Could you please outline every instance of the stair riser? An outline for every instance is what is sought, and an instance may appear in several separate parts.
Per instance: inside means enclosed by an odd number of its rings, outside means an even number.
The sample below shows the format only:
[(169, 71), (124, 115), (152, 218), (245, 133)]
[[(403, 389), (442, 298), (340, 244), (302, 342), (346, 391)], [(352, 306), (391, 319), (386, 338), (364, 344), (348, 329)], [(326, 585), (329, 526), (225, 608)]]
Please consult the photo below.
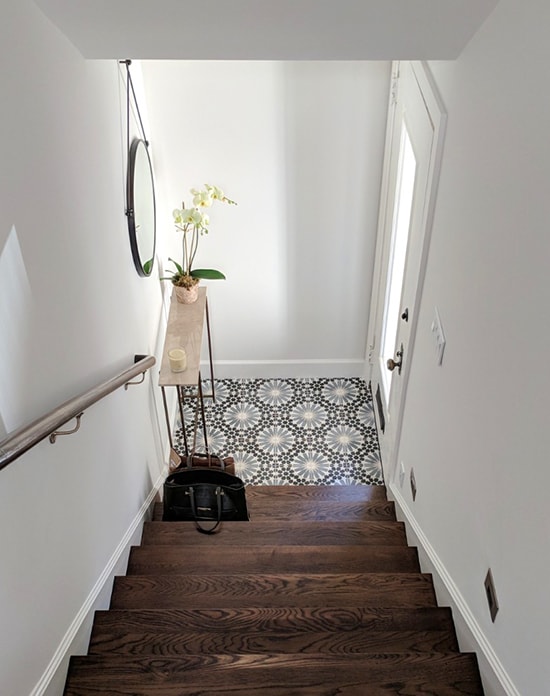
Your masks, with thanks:
[(365, 506), (372, 502), (387, 500), (387, 491), (385, 486), (358, 485), (347, 486), (339, 485), (314, 485), (304, 486), (287, 485), (281, 486), (274, 485), (258, 486), (250, 485), (246, 487), (247, 498), (251, 501), (261, 501), (264, 506), (271, 505), (276, 506), (290, 502), (295, 503), (307, 503), (311, 505), (317, 505), (321, 502), (344, 503), (360, 503)]
[[(224, 683), (216, 685), (188, 685), (184, 683), (176, 685), (164, 684), (127, 684), (117, 685), (116, 696), (213, 696), (230, 694), (234, 696), (332, 696), (339, 694), (347, 696), (395, 696), (399, 693), (408, 696), (424, 695), (429, 696), (484, 696), (478, 680), (461, 680), (454, 686), (443, 681), (414, 679), (403, 681), (397, 681), (391, 678), (381, 683), (368, 679), (361, 682), (350, 681), (344, 669), (335, 685), (334, 681), (304, 685), (298, 682), (292, 685), (267, 682), (268, 676), (264, 677), (263, 684), (246, 685), (240, 682), (237, 688), (232, 688), (233, 678), (227, 678)], [(77, 683), (68, 687), (65, 696), (103, 696), (107, 693), (114, 695), (112, 690), (105, 690), (103, 684), (98, 687), (90, 685), (82, 686)]]
[(224, 524), (220, 533), (209, 536), (198, 533), (193, 522), (175, 522), (168, 524), (161, 522), (151, 522), (144, 524), (141, 545), (169, 545), (174, 546), (192, 544), (198, 546), (216, 546), (241, 543), (251, 545), (261, 544), (300, 545), (336, 545), (407, 546), (404, 523), (395, 522), (326, 522), (321, 525), (315, 522), (290, 523), (267, 521), (254, 521), (252, 522), (233, 522)]

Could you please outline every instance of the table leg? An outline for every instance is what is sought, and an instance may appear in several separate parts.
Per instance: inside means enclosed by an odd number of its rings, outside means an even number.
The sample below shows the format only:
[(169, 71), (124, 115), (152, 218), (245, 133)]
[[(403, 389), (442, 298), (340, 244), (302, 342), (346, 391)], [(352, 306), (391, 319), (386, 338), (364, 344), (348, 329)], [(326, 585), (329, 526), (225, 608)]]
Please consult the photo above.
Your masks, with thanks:
[(205, 413), (203, 392), (202, 387), (202, 380), (200, 371), (199, 370), (198, 389), (198, 400), (199, 402), (198, 407), (200, 407), (204, 439), (205, 447), (207, 452), (209, 452), (207, 434)]
[(165, 386), (161, 386), (161, 389), (163, 401), (165, 416), (167, 428), (170, 447), (173, 449), (172, 430), (171, 424), (170, 422), (168, 409), (165, 390)]
[(189, 454), (189, 451), (186, 432), (183, 407), (184, 405), (184, 396), (183, 389), (180, 385), (177, 388), (178, 401), (180, 414), (181, 424), (183, 434), (184, 448), (186, 458)]
[(208, 302), (208, 298), (206, 298), (205, 303), (205, 308), (207, 331), (208, 346), (209, 358), (210, 374), (211, 386), (211, 394), (213, 402), (215, 403), (215, 391), (214, 378), (213, 365), (212, 352), (211, 337), (209, 315)]

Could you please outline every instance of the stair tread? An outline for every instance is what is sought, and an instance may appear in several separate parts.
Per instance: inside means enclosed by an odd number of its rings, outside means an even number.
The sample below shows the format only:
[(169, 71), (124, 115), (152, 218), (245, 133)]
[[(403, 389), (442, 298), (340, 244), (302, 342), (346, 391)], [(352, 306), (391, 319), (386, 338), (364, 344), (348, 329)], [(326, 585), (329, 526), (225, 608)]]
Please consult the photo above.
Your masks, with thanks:
[(280, 607), (259, 606), (229, 608), (219, 607), (179, 609), (101, 610), (95, 612), (95, 625), (108, 630), (125, 627), (129, 630), (173, 631), (182, 629), (191, 630), (199, 629), (210, 632), (225, 632), (229, 630), (268, 630), (287, 629), (289, 625), (299, 632), (325, 628), (329, 625), (335, 630), (353, 630), (359, 628), (367, 628), (373, 631), (406, 630), (412, 628), (423, 630), (453, 629), (451, 610), (447, 607), (423, 607), (417, 608), (389, 607), (338, 607), (300, 607), (290, 606)]
[(222, 574), (170, 575), (158, 576), (137, 575), (115, 577), (111, 602), (112, 609), (153, 608), (193, 608), (266, 606), (270, 607), (297, 606), (389, 606), (402, 607), (437, 606), (431, 575), (419, 573), (276, 573), (246, 574), (228, 573)]
[(129, 558), (127, 574), (173, 574), (231, 572), (246, 574), (274, 571), (287, 572), (413, 572), (420, 571), (417, 552), (414, 547), (400, 546), (336, 545), (313, 546), (271, 545), (231, 545), (200, 547), (200, 553), (196, 553), (196, 547), (191, 544), (187, 546), (148, 546), (132, 547)]
[[(406, 686), (407, 680), (432, 688), (417, 693), (446, 693), (440, 691), (434, 692), (432, 681), (447, 686), (449, 694), (482, 694), (475, 656), (465, 653), (392, 653), (380, 655), (290, 655), (274, 653), (258, 655), (235, 655), (179, 656), (175, 658), (152, 656), (89, 656), (72, 658), (69, 673), (67, 696), (86, 692), (76, 690), (80, 683), (80, 689), (107, 684), (109, 693), (147, 693), (147, 687), (188, 689), (192, 687), (203, 689), (205, 694), (217, 689), (218, 693), (248, 693), (242, 689), (258, 689), (258, 693), (269, 693), (268, 684), (286, 685), (287, 693), (293, 693), (297, 687), (316, 688), (339, 687), (341, 693), (350, 693), (344, 686), (349, 684), (354, 688), (362, 686), (363, 693), (370, 694), (370, 684), (380, 684), (386, 688), (392, 683), (396, 694), (396, 685)], [(402, 689), (400, 693), (415, 693)]]
[(100, 655), (72, 657), (75, 666), (88, 667), (94, 664), (106, 669), (112, 669), (112, 678), (124, 680), (126, 675), (118, 672), (118, 665), (126, 665), (129, 672), (133, 672), (152, 679), (156, 677), (183, 676), (189, 683), (198, 674), (202, 680), (208, 673), (212, 674), (216, 671), (225, 672), (237, 670), (253, 672), (257, 669), (305, 669), (322, 670), (331, 675), (336, 667), (350, 672), (368, 667), (372, 673), (414, 675), (419, 669), (426, 673), (447, 669), (450, 677), (453, 670), (467, 669), (475, 657), (473, 653), (422, 653), (398, 652), (375, 655), (347, 655), (347, 656), (269, 653), (258, 655), (225, 655), (211, 654), (207, 656), (193, 655), (170, 657)]
[(333, 629), (300, 634), (291, 628), (287, 632), (269, 631), (244, 632), (232, 634), (209, 633), (198, 630), (194, 632), (175, 630), (171, 633), (143, 632), (127, 631), (123, 634), (108, 635), (97, 633), (89, 648), (89, 654), (153, 655), (157, 656), (204, 655), (212, 653), (225, 654), (256, 654), (269, 652), (330, 654), (337, 655), (360, 654), (377, 654), (394, 651), (423, 652), (457, 652), (456, 643), (449, 631), (422, 631), (417, 629), (381, 632), (375, 633), (366, 629), (359, 629), (338, 632)]
[(234, 522), (223, 524), (220, 533), (208, 536), (198, 533), (193, 522), (173, 522), (167, 523), (159, 521), (145, 522), (143, 530), (142, 545), (160, 544), (167, 545), (179, 545), (190, 544), (205, 546), (234, 544), (242, 541), (253, 545), (258, 543), (273, 544), (311, 545), (330, 544), (400, 545), (406, 546), (407, 542), (404, 523), (395, 521), (325, 521), (321, 523), (314, 521), (274, 520), (266, 519), (254, 519), (249, 522)]
[[(276, 498), (267, 503), (265, 498), (249, 496), (247, 491), (247, 506), (251, 521), (262, 519), (281, 520), (317, 520), (321, 521), (330, 520), (350, 520), (381, 520), (396, 521), (395, 503), (384, 499), (374, 500), (372, 502), (319, 500), (289, 496), (281, 500)], [(153, 519), (157, 521), (162, 521), (162, 503), (156, 503), (154, 508)]]
[(270, 608), (142, 611), (105, 611), (96, 613), (90, 644), (90, 654), (148, 654), (172, 656), (183, 654), (279, 652), (322, 652), (336, 654), (414, 651), (419, 652), (457, 652), (458, 648), (450, 611), (441, 608), (408, 610), (401, 609), (321, 608), (287, 608)]

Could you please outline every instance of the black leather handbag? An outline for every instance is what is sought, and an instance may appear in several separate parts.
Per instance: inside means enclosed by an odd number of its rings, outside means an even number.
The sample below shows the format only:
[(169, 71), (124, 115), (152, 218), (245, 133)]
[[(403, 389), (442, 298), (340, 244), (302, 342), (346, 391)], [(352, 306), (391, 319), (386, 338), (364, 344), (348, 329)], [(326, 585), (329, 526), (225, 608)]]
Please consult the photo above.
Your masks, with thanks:
[[(168, 476), (164, 483), (163, 514), (163, 521), (193, 521), (200, 532), (210, 534), (217, 532), (222, 521), (249, 521), (245, 493), (245, 485), (241, 479), (236, 476), (217, 469), (196, 467), (190, 468), (185, 467), (175, 471)], [(214, 522), (213, 527), (205, 528), (200, 523), (209, 521)]]

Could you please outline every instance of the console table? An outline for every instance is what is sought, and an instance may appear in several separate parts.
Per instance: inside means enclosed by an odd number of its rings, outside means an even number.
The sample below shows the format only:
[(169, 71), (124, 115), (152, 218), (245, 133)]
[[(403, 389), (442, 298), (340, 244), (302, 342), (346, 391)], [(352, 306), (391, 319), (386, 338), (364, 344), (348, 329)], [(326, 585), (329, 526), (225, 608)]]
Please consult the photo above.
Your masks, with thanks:
[[(184, 399), (195, 399), (195, 415), (194, 438), (195, 441), (199, 415), (200, 412), (205, 445), (208, 449), (204, 402), (205, 397), (215, 399), (211, 338), (206, 288), (199, 288), (199, 295), (197, 301), (191, 304), (184, 304), (177, 301), (174, 289), (172, 292), (171, 301), (160, 370), (159, 385), (162, 391), (163, 401), (170, 446), (174, 451), (172, 432), (165, 391), (168, 386), (176, 388), (183, 435), (185, 456), (190, 454), (186, 432), (184, 416)], [(200, 360), (205, 318), (206, 322), (211, 386), (212, 390), (209, 394), (203, 394)], [(186, 351), (187, 363), (186, 369), (181, 372), (171, 371), (168, 355), (169, 351), (176, 348), (182, 348)]]

